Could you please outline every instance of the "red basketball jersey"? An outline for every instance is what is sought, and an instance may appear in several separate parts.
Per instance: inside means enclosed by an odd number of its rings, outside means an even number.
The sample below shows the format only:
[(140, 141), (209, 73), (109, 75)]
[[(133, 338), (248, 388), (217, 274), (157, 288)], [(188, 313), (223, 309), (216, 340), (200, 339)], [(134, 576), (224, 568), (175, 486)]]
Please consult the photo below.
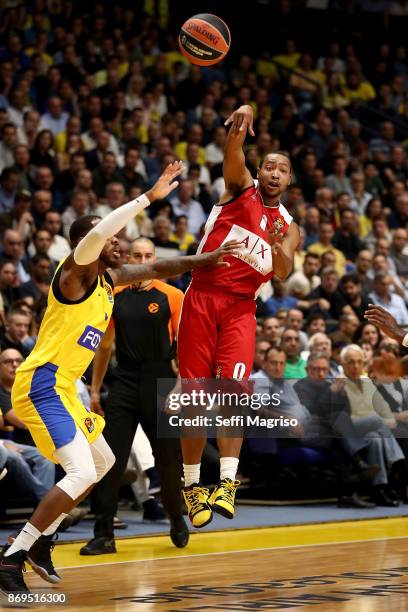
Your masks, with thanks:
[(272, 229), (279, 233), (286, 233), (292, 220), (291, 216), (282, 204), (274, 208), (265, 206), (262, 198), (257, 189), (254, 185), (244, 190), (238, 197), (223, 205), (215, 205), (210, 214), (205, 227), (205, 233), (198, 249), (198, 253), (212, 251), (231, 240), (238, 240), (243, 246), (236, 255), (227, 257), (231, 267), (226, 268), (215, 266), (194, 269), (192, 276), (192, 287), (210, 289), (217, 288), (228, 294), (254, 299), (261, 285), (273, 277), (272, 258), (271, 248), (268, 239), (268, 230)]

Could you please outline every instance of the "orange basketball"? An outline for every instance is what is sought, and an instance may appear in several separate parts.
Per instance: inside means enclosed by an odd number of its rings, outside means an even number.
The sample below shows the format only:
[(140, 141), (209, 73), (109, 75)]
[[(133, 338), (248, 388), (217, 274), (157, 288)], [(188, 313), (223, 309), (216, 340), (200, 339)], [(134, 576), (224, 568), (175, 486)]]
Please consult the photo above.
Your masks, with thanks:
[(181, 28), (179, 36), (179, 43), (180, 49), (184, 56), (188, 58), (191, 63), (201, 66), (211, 66), (221, 61), (226, 55), (230, 47), (231, 37), (229, 29), (225, 22), (215, 15), (209, 14), (197, 14), (186, 21)]

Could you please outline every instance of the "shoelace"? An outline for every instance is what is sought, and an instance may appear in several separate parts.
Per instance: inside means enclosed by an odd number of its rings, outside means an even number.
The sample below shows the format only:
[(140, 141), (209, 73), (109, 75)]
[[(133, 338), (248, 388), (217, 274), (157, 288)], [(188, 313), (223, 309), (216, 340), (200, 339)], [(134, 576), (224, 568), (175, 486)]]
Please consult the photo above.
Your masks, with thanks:
[(229, 482), (227, 481), (223, 483), (222, 482), (222, 487), (224, 491), (224, 492), (220, 497), (226, 501), (232, 504), (233, 504), (236, 489), (239, 484), (239, 481), (233, 481)]
[(204, 495), (208, 498), (209, 491), (207, 488), (201, 487), (194, 487), (192, 490), (186, 491), (186, 496), (188, 501), (191, 505), (191, 511), (196, 512), (196, 511), (206, 507), (206, 503), (199, 499), (199, 495)]

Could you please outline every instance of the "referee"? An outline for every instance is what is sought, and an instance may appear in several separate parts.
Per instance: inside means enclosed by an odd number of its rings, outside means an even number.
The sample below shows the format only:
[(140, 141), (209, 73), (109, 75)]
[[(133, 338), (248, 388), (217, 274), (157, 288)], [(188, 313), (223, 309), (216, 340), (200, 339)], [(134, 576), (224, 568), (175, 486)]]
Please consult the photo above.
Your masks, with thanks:
[[(100, 390), (109, 362), (115, 337), (117, 365), (114, 370), (106, 405), (104, 435), (116, 458), (114, 466), (94, 488), (92, 494), (92, 507), (96, 516), (93, 539), (80, 550), (80, 555), (94, 555), (116, 552), (113, 523), (117, 508), (118, 493), (122, 476), (125, 470), (138, 424), (141, 424), (151, 444), (161, 482), (162, 501), (170, 519), (170, 536), (174, 545), (181, 548), (187, 545), (190, 536), (182, 514), (182, 465), (179, 439), (157, 439), (157, 379), (175, 379), (171, 361), (175, 356), (175, 343), (183, 298), (181, 291), (159, 280), (148, 280), (115, 289), (115, 303), (109, 327), (95, 355), (91, 388), (92, 410), (101, 413)], [(139, 238), (132, 242), (130, 249), (129, 263), (137, 264), (152, 263), (156, 258), (154, 245), (150, 239)]]

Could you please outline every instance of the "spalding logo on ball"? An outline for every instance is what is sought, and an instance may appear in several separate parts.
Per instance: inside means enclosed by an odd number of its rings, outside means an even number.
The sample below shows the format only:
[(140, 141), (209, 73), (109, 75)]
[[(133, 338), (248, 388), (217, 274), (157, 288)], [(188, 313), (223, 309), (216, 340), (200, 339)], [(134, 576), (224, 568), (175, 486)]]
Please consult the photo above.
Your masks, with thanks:
[(197, 14), (186, 21), (182, 27), (179, 36), (179, 43), (180, 49), (184, 56), (188, 58), (191, 63), (201, 66), (211, 66), (221, 61), (226, 55), (230, 47), (231, 41), (231, 37), (229, 29), (225, 22), (216, 16), (211, 14)]

